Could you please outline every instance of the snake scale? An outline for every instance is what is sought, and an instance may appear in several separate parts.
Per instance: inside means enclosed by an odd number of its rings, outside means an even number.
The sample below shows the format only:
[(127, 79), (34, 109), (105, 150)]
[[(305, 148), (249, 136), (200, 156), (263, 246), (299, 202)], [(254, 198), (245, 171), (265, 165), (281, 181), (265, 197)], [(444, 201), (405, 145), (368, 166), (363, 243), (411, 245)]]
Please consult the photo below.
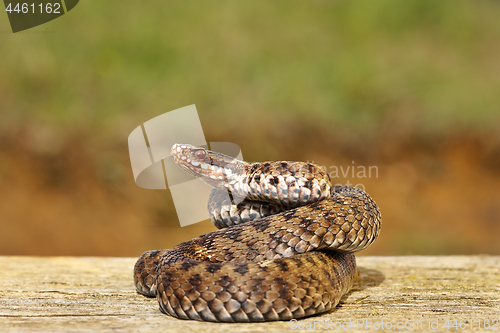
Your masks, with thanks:
[(185, 144), (175, 144), (170, 151), (174, 161), (181, 169), (199, 178), (213, 187), (208, 206), (212, 222), (220, 229), (182, 243), (169, 250), (147, 251), (139, 258), (134, 269), (134, 280), (137, 291), (145, 296), (156, 297), (162, 312), (178, 318), (218, 322), (250, 322), (286, 320), (322, 313), (335, 307), (342, 296), (350, 290), (358, 275), (353, 253), (369, 246), (379, 234), (381, 226), (381, 214), (376, 204), (367, 193), (357, 188), (332, 185), (328, 174), (323, 168), (311, 163), (281, 161), (273, 162), (251, 163), (238, 160), (223, 154)]

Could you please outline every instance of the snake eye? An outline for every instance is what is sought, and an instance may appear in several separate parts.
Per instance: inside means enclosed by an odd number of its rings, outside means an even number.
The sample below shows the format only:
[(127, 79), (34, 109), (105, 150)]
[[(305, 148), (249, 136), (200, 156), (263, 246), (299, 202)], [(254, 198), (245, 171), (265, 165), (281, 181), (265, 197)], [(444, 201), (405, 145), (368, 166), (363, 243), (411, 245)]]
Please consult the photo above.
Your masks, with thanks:
[(203, 160), (205, 158), (206, 154), (204, 150), (199, 150), (195, 152), (195, 157), (199, 160)]

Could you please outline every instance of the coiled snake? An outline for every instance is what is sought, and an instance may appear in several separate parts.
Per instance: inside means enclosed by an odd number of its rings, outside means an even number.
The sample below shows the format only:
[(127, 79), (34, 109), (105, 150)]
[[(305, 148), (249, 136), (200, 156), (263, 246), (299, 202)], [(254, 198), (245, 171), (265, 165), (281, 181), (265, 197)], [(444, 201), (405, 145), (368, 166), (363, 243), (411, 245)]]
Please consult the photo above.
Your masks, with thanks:
[(134, 280), (137, 291), (144, 295), (157, 298), (161, 311), (177, 318), (222, 322), (243, 322), (288, 320), (325, 312), (335, 307), (343, 295), (349, 291), (357, 277), (355, 258), (352, 252), (362, 250), (371, 244), (380, 233), (381, 217), (378, 207), (368, 194), (357, 188), (331, 185), (329, 174), (322, 168), (312, 163), (278, 161), (274, 162), (249, 163), (215, 152), (185, 144), (175, 144), (170, 153), (179, 167), (214, 187), (210, 197), (209, 212), (215, 225), (226, 228), (208, 233), (175, 246), (172, 250), (147, 251), (135, 263)]

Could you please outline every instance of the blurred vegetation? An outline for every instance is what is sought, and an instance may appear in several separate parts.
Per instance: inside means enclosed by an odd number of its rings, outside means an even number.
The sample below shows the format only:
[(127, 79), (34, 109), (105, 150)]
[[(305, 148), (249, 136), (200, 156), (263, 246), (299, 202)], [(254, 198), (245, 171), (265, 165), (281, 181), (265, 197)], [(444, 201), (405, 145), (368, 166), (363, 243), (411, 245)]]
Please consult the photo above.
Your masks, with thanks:
[[(173, 109), (195, 103), (205, 126), (215, 133), (243, 121), (253, 131), (261, 127), (271, 131), (282, 117), (305, 124), (319, 124), (329, 129), (345, 126), (355, 135), (369, 135), (381, 131), (436, 132), (461, 127), (479, 129), (496, 127), (500, 117), (500, 63), (498, 59), (500, 48), (500, 3), (493, 1), (311, 1), (151, 1), (145, 2), (81, 1), (75, 10), (48, 24), (17, 34), (2, 34), (0, 101), (3, 128), (33, 123), (50, 125), (54, 129), (93, 129), (93, 135), (104, 134), (119, 141), (136, 124)], [(5, 20), (1, 26), (3, 31), (9, 31)]]
[[(492, 190), (500, 181), (500, 60), (500, 1), (425, 0), (331, 1), (322, 0), (232, 1), (81, 1), (70, 13), (41, 26), (12, 35), (6, 14), (0, 14), (0, 220), (12, 221), (0, 242), (0, 254), (74, 254), (135, 255), (144, 250), (172, 245), (201, 233), (199, 229), (179, 228), (171, 199), (135, 187), (127, 155), (127, 137), (134, 128), (157, 115), (191, 104), (196, 104), (207, 141), (227, 141), (239, 144), (248, 160), (283, 159), (315, 159), (321, 163), (378, 165), (381, 178), (366, 180), (367, 189), (381, 205), (385, 223), (381, 241), (373, 253), (500, 253), (500, 245), (484, 241), (500, 231), (500, 203)], [(168, 228), (171, 236), (165, 245), (164, 231), (150, 232), (155, 227)], [(470, 221), (477, 218), (479, 224), (470, 232)]]

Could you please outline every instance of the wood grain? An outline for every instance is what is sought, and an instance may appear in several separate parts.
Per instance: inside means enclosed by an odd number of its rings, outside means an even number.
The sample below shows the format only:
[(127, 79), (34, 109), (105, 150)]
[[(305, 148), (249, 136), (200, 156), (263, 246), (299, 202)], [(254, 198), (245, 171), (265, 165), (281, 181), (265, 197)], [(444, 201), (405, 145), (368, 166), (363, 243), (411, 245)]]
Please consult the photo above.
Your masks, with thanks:
[[(245, 324), (221, 324), (179, 320), (159, 313), (156, 299), (149, 299), (137, 294), (133, 287), (132, 271), (136, 258), (64, 257), (14, 257), (5, 256), (0, 258), (0, 331), (118, 331), (149, 332), (154, 331), (183, 332), (278, 332), (310, 328), (306, 332), (323, 331), (373, 331), (383, 329), (394, 332), (398, 324), (417, 331), (429, 330), (429, 323), (438, 324), (440, 330), (450, 330), (444, 327), (448, 319), (451, 330), (454, 319), (460, 326), (460, 319), (465, 327), (460, 332), (484, 330), (484, 320), (500, 320), (500, 256), (440, 256), (358, 257), (361, 278), (355, 287), (341, 302), (340, 306), (326, 314), (293, 322), (280, 322)], [(495, 329), (500, 332), (500, 322)]]

